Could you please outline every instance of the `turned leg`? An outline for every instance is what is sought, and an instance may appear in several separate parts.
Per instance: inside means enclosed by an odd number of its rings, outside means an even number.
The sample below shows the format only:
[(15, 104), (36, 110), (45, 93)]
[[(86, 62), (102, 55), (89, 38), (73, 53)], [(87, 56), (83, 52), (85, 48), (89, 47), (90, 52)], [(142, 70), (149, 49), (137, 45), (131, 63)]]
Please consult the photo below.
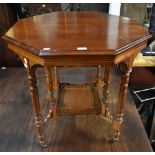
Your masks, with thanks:
[(107, 98), (109, 91), (110, 76), (110, 66), (108, 65), (109, 66), (105, 66), (104, 79), (104, 93), (103, 93), (105, 105), (105, 116), (107, 116), (108, 110), (109, 112), (108, 107), (108, 103)]
[(33, 67), (29, 67), (29, 66), (24, 64), (26, 66), (28, 76), (29, 84), (31, 95), (33, 108), (35, 116), (35, 126), (37, 134), (39, 139), (39, 143), (44, 147), (46, 147), (47, 146), (45, 142), (43, 131), (44, 131), (43, 126), (40, 110), (40, 106), (39, 102), (38, 91), (36, 83), (35, 68)]
[(101, 82), (102, 80), (101, 74), (101, 70), (102, 66), (100, 65), (98, 66), (97, 67), (97, 85), (98, 87)]
[(53, 109), (54, 107), (53, 111), (54, 109), (53, 113), (53, 117), (56, 117), (56, 107), (58, 99), (58, 93), (59, 89), (58, 91), (59, 87), (59, 83), (58, 76), (58, 72), (57, 67), (54, 67), (54, 75), (53, 86), (54, 100), (54, 104)]
[(104, 78), (102, 81), (101, 70), (101, 66), (98, 66), (97, 71), (97, 86), (100, 91), (99, 92), (100, 102), (101, 100), (102, 106), (102, 114), (105, 116), (107, 116), (108, 112), (109, 112), (108, 107), (107, 97), (108, 93), (109, 84), (110, 74), (110, 67), (109, 65), (105, 67)]
[(59, 81), (58, 80), (58, 72), (57, 67), (54, 67), (54, 77), (53, 88), (58, 88)]
[(103, 78), (102, 80), (101, 72), (102, 66), (100, 64), (97, 68), (97, 77), (96, 86), (99, 88), (103, 89), (104, 83)]
[(128, 87), (129, 77), (130, 73), (130, 69), (126, 67), (124, 67), (122, 71), (121, 80), (119, 95), (119, 99), (117, 107), (117, 111), (116, 120), (115, 120), (113, 125), (115, 134), (114, 136), (114, 140), (117, 141), (119, 140), (120, 133), (120, 129), (123, 122), (123, 116), (124, 108), (126, 100), (126, 98)]
[(102, 108), (100, 112), (101, 114), (105, 114), (105, 110), (106, 112), (105, 107), (103, 92), (104, 82), (102, 78), (101, 73), (102, 66), (100, 64), (97, 68), (97, 78), (96, 85), (98, 92), (99, 97), (101, 104)]
[(51, 71), (51, 67), (45, 67), (46, 79), (46, 83), (48, 91), (48, 97), (50, 104), (50, 109), (48, 115), (45, 119), (44, 123), (48, 122), (49, 119), (54, 117), (52, 116), (55, 115), (56, 115), (56, 109), (54, 101), (53, 90), (53, 84)]
[(105, 91), (104, 95), (107, 100), (107, 96), (109, 92), (108, 89), (109, 89), (110, 77), (110, 66), (105, 66), (104, 80), (104, 85), (105, 83), (104, 87), (104, 91), (105, 89), (104, 93)]

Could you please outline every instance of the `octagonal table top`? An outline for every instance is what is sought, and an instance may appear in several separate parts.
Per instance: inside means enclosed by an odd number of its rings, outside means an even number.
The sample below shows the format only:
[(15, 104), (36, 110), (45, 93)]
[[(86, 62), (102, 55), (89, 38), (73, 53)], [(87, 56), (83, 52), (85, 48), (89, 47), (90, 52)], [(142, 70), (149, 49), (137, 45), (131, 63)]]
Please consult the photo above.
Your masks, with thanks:
[(20, 20), (13, 25), (3, 37), (7, 41), (31, 52), (41, 56), (64, 55), (88, 55), (86, 54), (117, 55), (125, 51), (130, 48), (139, 44), (147, 40), (150, 36), (147, 30), (145, 30), (143, 26), (139, 24), (135, 21), (128, 18), (116, 16), (98, 12), (56, 12), (47, 14), (35, 16), (23, 19)]

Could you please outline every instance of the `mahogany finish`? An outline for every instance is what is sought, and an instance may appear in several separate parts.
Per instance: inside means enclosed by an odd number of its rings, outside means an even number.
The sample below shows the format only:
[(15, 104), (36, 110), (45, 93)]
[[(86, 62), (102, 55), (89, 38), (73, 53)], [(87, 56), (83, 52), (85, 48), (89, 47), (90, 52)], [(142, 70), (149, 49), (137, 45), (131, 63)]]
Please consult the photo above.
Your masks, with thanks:
[[(42, 15), (36, 16), (20, 20), (5, 34), (4, 38), (10, 42), (25, 50), (27, 50), (32, 53), (45, 59), (43, 61), (48, 61), (48, 56), (58, 56), (59, 54), (61, 60), (67, 55), (66, 59), (69, 59), (69, 56), (75, 55), (78, 56), (88, 56), (96, 55), (100, 57), (106, 54), (107, 58), (107, 62), (111, 57), (115, 60), (117, 55), (128, 49), (145, 41), (150, 38), (150, 34), (139, 24), (132, 20), (128, 18), (120, 17), (106, 14), (98, 12), (75, 12), (71, 13), (65, 12), (58, 12)], [(79, 51), (76, 49), (79, 47), (85, 47), (88, 49), (86, 51), (81, 50)], [(50, 50), (43, 50), (43, 48), (50, 48)]]
[[(146, 46), (146, 42), (150, 38), (150, 34), (139, 24), (132, 20), (127, 18), (115, 16), (97, 12), (73, 12), (71, 13), (61, 12), (51, 13), (44, 15), (36, 16), (20, 20), (2, 37), (8, 42), (8, 47), (14, 51), (22, 60), (26, 69), (28, 71), (30, 87), (36, 122), (36, 127), (39, 140), (42, 146), (46, 146), (43, 131), (43, 127), (51, 118), (55, 118), (64, 114), (85, 114), (94, 113), (99, 114), (113, 124), (114, 132), (114, 141), (119, 139), (121, 125), (123, 121), (123, 114), (125, 103), (130, 72), (131, 71), (134, 59), (139, 51)], [(97, 66), (97, 77), (95, 82), (91, 82), (78, 85), (77, 84), (61, 83), (60, 84), (58, 70), (56, 69), (60, 66)], [(108, 102), (107, 98), (109, 86), (110, 65), (121, 63), (121, 68), (122, 74), (120, 88), (119, 98), (116, 117), (111, 114), (108, 109)], [(48, 91), (48, 95), (46, 101), (50, 103), (51, 107), (46, 118), (42, 121), (36, 83), (34, 69), (38, 65), (45, 66), (46, 78), (46, 82)], [(75, 104), (70, 102), (69, 97), (68, 98), (68, 108), (63, 110), (63, 106), (61, 100), (60, 100), (62, 93), (72, 92), (71, 94), (76, 95), (76, 88), (83, 90), (85, 94), (89, 94), (93, 100), (89, 100), (90, 104), (85, 102), (83, 110)], [(105, 65), (105, 76), (102, 78), (102, 66)], [(52, 72), (50, 67), (54, 67)], [(76, 87), (75, 91), (71, 90)], [(81, 95), (84, 97), (87, 95)]]

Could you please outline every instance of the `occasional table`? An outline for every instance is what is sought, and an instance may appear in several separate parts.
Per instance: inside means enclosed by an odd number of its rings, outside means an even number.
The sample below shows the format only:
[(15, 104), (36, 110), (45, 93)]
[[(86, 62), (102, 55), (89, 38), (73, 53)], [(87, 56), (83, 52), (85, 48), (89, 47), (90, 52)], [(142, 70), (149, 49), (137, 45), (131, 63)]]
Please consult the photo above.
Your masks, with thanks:
[[(33, 108), (35, 116), (35, 125), (40, 144), (45, 147), (46, 145), (44, 133), (45, 124), (51, 119), (57, 118), (59, 116), (70, 114), (90, 114), (92, 113), (104, 116), (112, 122), (114, 133), (114, 140), (119, 140), (120, 130), (123, 120), (123, 114), (128, 86), (129, 77), (133, 62), (139, 51), (146, 46), (147, 41), (150, 37), (150, 35), (142, 26), (131, 19), (97, 12), (56, 12), (32, 17), (19, 20), (3, 37), (7, 42), (10, 49), (21, 58), (27, 71), (32, 101)], [(89, 82), (80, 84), (68, 83), (63, 83), (59, 81), (58, 67), (61, 66), (65, 67), (69, 66), (73, 67), (82, 66), (97, 66), (97, 71), (96, 80)], [(108, 107), (108, 102), (107, 98), (109, 85), (110, 66), (120, 64), (121, 75), (121, 79), (118, 104), (117, 105), (117, 113), (115, 117), (110, 114)], [(41, 114), (41, 110), (39, 101), (38, 90), (36, 81), (35, 70), (38, 66), (43, 66), (46, 74), (46, 83), (48, 91), (47, 100), (50, 104), (50, 108), (47, 115), (44, 119)], [(83, 107), (78, 107), (78, 104), (70, 101), (72, 97), (69, 94), (77, 95), (77, 101), (83, 102)], [(68, 94), (68, 104), (64, 105), (61, 99), (64, 93)], [(81, 100), (86, 97), (88, 93), (93, 95), (87, 101), (87, 102)], [(103, 68), (104, 66), (104, 77), (102, 76)], [(81, 95), (76, 91), (79, 89)]]

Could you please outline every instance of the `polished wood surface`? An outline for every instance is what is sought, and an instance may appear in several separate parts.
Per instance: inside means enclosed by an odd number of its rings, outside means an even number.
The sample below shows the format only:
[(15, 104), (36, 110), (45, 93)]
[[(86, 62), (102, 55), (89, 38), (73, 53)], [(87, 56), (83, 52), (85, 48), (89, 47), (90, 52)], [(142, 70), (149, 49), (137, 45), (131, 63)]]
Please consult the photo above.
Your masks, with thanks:
[[(112, 143), (108, 140), (111, 133), (111, 125), (106, 121), (102, 119), (94, 114), (88, 115), (76, 115), (64, 116), (50, 122), (47, 127), (48, 127), (45, 131), (45, 135), (49, 143), (49, 147), (46, 149), (42, 149), (39, 145), (35, 136), (35, 133), (33, 129), (34, 123), (34, 116), (31, 105), (31, 98), (28, 87), (28, 80), (26, 76), (26, 72), (24, 68), (8, 68), (5, 70), (0, 70), (0, 88), (1, 92), (0, 99), (0, 120), (1, 124), (0, 131), (0, 151), (5, 152), (18, 152), (41, 151), (100, 151), (141, 151), (147, 152), (152, 151), (152, 149), (144, 128), (137, 111), (133, 100), (129, 93), (127, 93), (127, 98), (126, 105), (124, 113), (124, 124), (122, 127), (120, 141)], [(71, 82), (73, 83), (78, 82), (80, 83), (83, 82), (91, 81), (96, 79), (96, 68), (76, 68), (76, 70), (73, 68), (59, 68), (60, 77), (60, 81)], [(110, 81), (109, 99), (110, 111), (111, 109), (115, 110), (118, 98), (118, 93), (120, 77), (120, 72), (115, 69), (111, 68)], [(40, 102), (42, 103), (46, 97), (47, 89), (45, 83), (46, 78), (44, 73), (44, 69), (39, 68), (36, 71), (37, 80), (38, 84), (38, 88), (40, 96)], [(45, 108), (44, 104), (41, 104), (41, 108)], [(83, 101), (79, 104), (83, 105)], [(73, 99), (71, 95), (70, 98)]]
[[(128, 84), (130, 72), (135, 58), (139, 51), (146, 46), (146, 43), (150, 35), (141, 25), (130, 19), (120, 17), (97, 12), (73, 12), (71, 13), (59, 12), (39, 16), (36, 16), (18, 21), (3, 37), (8, 43), (8, 47), (14, 51), (21, 58), (28, 73), (29, 82), (36, 123), (37, 134), (41, 145), (46, 147), (42, 126), (46, 125), (50, 118), (55, 118), (63, 114), (88, 114), (95, 113), (99, 115), (104, 119), (106, 118), (113, 126), (114, 131), (113, 136), (115, 141), (119, 139), (122, 123)], [(61, 66), (96, 66), (97, 71), (96, 80), (94, 81), (81, 84), (73, 84), (61, 83), (59, 79), (58, 67)], [(120, 63), (120, 69), (122, 73), (121, 78), (119, 98), (117, 106), (117, 111), (113, 115), (108, 109), (107, 93), (109, 89), (109, 81), (111, 64), (117, 64)], [(45, 68), (46, 76), (46, 81), (48, 92), (47, 98), (45, 102), (49, 102), (50, 107), (47, 117), (42, 119), (41, 115), (39, 99), (36, 82), (35, 70), (39, 64)], [(69, 102), (69, 96), (75, 96), (78, 92), (71, 90), (66, 94), (67, 90), (61, 90), (64, 86), (71, 89), (75, 89), (83, 88), (85, 93), (81, 94), (81, 98), (85, 99), (84, 94), (88, 94), (91, 96), (88, 102), (84, 102), (88, 106), (84, 105), (85, 108), (81, 110), (78, 102)], [(62, 110), (62, 103), (60, 98), (65, 99), (61, 96), (67, 96), (69, 108)], [(89, 90), (85, 90), (87, 86), (89, 86)], [(82, 102), (78, 96), (73, 98), (79, 99)], [(105, 67), (104, 75), (103, 74), (103, 68)], [(50, 72), (50, 67), (54, 68)], [(92, 91), (92, 87), (97, 91)], [(51, 95), (49, 99), (49, 94)]]
[[(41, 56), (62, 55), (87, 55), (91, 54), (96, 55), (96, 54), (105, 55), (115, 55), (124, 51), (134, 46), (147, 40), (150, 36), (148, 31), (144, 30), (143, 26), (130, 19), (106, 14), (97, 12), (75, 12), (71, 13), (65, 12), (58, 12), (54, 13), (51, 13), (20, 20), (6, 33), (4, 37), (10, 41), (11, 43), (16, 44), (24, 49), (28, 49), (29, 51)], [(77, 50), (78, 47), (86, 47), (88, 50)], [(50, 48), (50, 50), (44, 51), (43, 48)]]

